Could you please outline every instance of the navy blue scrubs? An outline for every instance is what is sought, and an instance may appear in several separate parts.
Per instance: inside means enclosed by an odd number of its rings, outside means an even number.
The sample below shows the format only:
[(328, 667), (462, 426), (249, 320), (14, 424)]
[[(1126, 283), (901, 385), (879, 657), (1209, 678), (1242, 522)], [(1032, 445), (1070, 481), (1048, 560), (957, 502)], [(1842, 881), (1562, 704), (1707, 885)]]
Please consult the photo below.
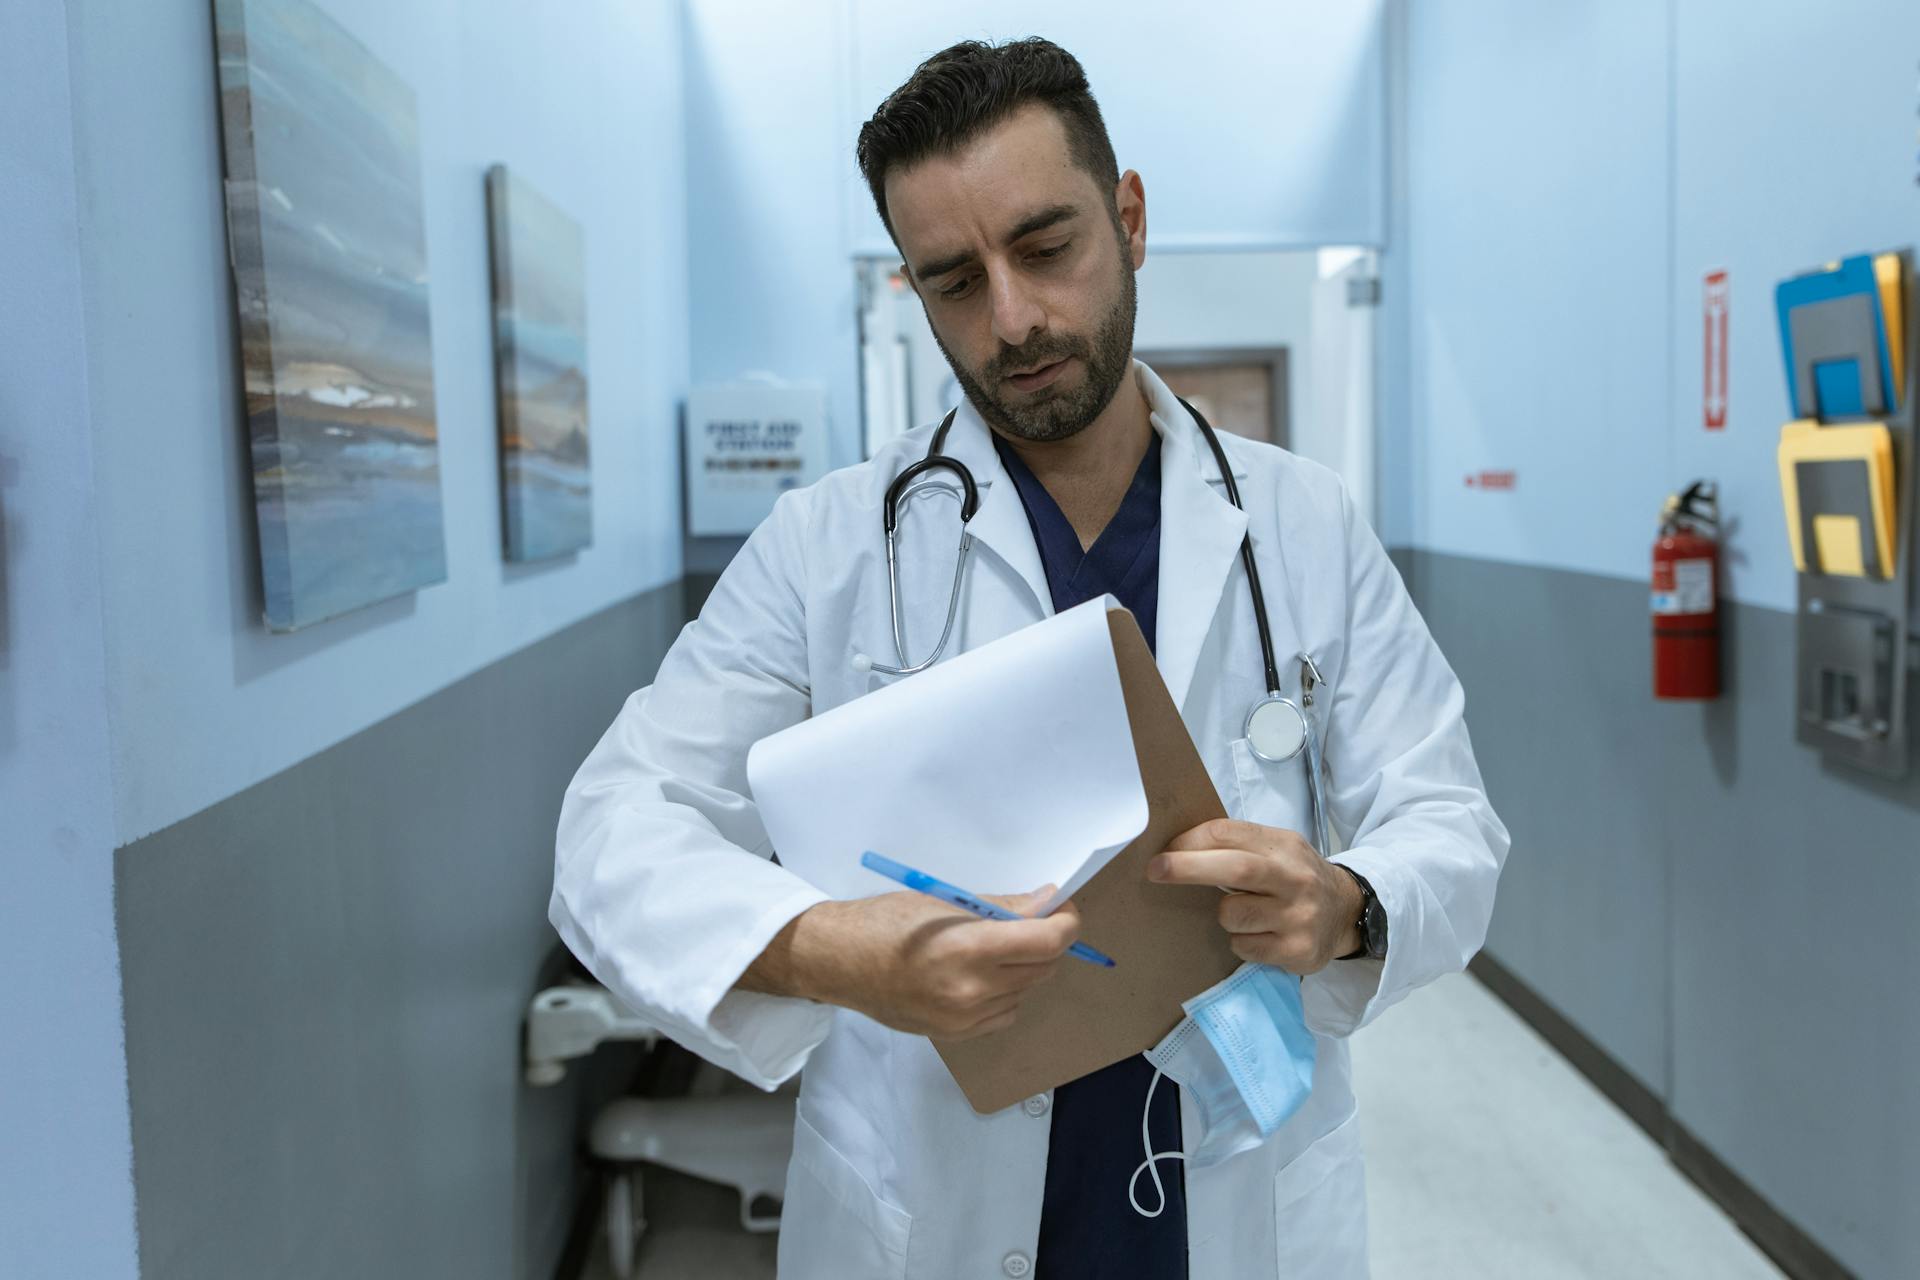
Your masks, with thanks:
[[(1150, 1220), (1130, 1207), (1128, 1180), (1143, 1158), (1139, 1123), (1154, 1069), (1143, 1057), (1136, 1055), (1055, 1089), (1035, 1280), (1183, 1280), (1187, 1275), (1187, 1233), (1183, 1161), (1159, 1162), (1167, 1208)], [(1076, 533), (1045, 488), (1004, 442), (994, 437), (1002, 462), (1018, 491), (1032, 527), (1056, 613), (1109, 593), (1134, 614), (1151, 650), (1156, 638), (1160, 525), (1160, 441), (1156, 432), (1117, 513), (1084, 553)], [(1178, 1089), (1166, 1079), (1154, 1091), (1149, 1128), (1155, 1152), (1181, 1150)], [(1143, 1173), (1137, 1190), (1143, 1205), (1155, 1202), (1150, 1175)]]

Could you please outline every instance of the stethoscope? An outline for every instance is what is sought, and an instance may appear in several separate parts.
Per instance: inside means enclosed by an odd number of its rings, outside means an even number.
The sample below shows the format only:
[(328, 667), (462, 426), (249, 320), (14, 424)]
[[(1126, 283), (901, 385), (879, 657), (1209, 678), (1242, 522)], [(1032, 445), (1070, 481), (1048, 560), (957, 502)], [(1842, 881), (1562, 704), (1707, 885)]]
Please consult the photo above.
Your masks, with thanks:
[[(901, 470), (884, 494), (883, 513), (892, 631), (900, 666), (881, 665), (863, 652), (852, 655), (854, 670), (895, 677), (914, 675), (933, 666), (942, 656), (954, 629), (965, 566), (974, 541), (968, 527), (979, 506), (977, 484), (968, 466), (942, 451), (958, 410), (946, 414), (924, 457)], [(942, 632), (930, 656), (918, 663), (908, 664), (898, 585), (897, 530), (899, 501), (918, 478), (939, 468), (952, 472), (961, 484), (961, 533), (952, 587)], [(1240, 550), (1249, 585), (1264, 667), (1266, 694), (1252, 705), (1244, 719), (1244, 736), (1251, 754), (1271, 764), (1285, 764), (1305, 754), (1310, 801), (1321, 854), (1330, 853), (1329, 832), (1322, 793), (1320, 749), (1310, 715), (1315, 689), (1325, 682), (1310, 653), (1299, 653), (1301, 696), (1297, 703), (1283, 694), (1260, 577), (1249, 534), (1244, 535)], [(1213, 427), (1193, 405), (1180, 398), (1213, 452), (1230, 501), (1238, 509), (1245, 511), (1226, 455)]]

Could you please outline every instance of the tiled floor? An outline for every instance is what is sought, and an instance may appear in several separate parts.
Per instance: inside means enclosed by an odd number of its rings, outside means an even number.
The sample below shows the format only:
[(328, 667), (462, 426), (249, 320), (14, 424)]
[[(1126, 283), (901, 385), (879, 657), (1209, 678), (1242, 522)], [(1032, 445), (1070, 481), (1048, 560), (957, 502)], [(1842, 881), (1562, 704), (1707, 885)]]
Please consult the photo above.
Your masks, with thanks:
[(1660, 1149), (1477, 980), (1463, 974), (1440, 981), (1391, 1010), (1354, 1040), (1355, 1073), (1367, 1159), (1372, 1271), (1380, 1280), (1437, 1277), (1483, 1280), (1665, 1280), (1760, 1280), (1781, 1275), (1705, 1196), (1675, 1170)]
[[(1421, 991), (1354, 1040), (1355, 1070), (1367, 1156), (1373, 1274), (1381, 1280), (1765, 1280), (1780, 1274), (1703, 1195), (1673, 1169), (1659, 1149), (1502, 1004), (1464, 974)], [(740, 1231), (736, 1195), (655, 1170), (647, 1178), (649, 1233), (640, 1246), (641, 1280), (760, 1280), (774, 1275), (774, 1238)], [(609, 1280), (603, 1248), (583, 1280)]]

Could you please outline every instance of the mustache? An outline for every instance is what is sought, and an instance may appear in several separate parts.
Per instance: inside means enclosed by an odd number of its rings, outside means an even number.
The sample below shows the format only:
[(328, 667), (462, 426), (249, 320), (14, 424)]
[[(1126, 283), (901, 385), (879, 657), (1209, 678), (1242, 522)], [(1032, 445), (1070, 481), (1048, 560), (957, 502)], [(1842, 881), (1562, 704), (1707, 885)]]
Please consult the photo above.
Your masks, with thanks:
[(1080, 338), (1064, 336), (1054, 336), (1036, 339), (1018, 348), (1006, 348), (989, 362), (985, 372), (994, 380), (1001, 380), (1016, 371), (1029, 369), (1070, 357), (1091, 358), (1091, 344)]

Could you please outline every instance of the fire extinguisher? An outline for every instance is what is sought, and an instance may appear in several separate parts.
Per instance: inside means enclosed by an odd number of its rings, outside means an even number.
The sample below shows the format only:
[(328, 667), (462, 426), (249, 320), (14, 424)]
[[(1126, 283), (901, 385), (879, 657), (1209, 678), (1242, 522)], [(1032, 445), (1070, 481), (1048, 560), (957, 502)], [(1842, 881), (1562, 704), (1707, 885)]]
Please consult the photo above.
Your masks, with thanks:
[(1658, 538), (1652, 550), (1653, 680), (1656, 699), (1709, 700), (1720, 694), (1719, 611), (1719, 562), (1717, 485), (1698, 480), (1681, 493), (1669, 496), (1664, 505)]

